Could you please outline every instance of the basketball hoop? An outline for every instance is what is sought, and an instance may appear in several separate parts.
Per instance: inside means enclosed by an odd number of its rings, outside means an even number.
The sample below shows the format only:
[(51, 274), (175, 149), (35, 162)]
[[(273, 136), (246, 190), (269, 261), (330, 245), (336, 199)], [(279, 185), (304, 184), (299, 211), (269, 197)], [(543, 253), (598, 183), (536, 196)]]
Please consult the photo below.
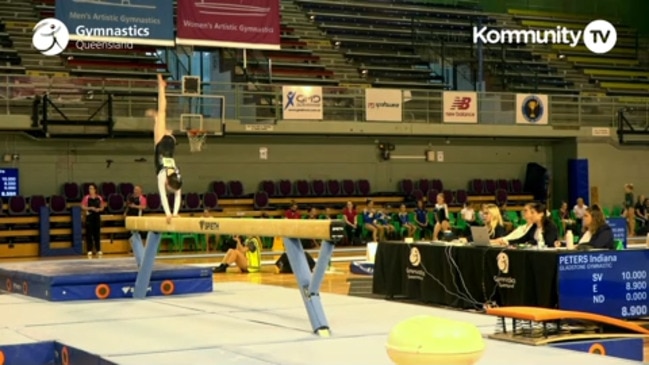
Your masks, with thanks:
[(201, 152), (202, 148), (205, 143), (207, 135), (207, 132), (202, 130), (187, 130), (187, 135), (189, 140), (190, 148), (190, 152)]

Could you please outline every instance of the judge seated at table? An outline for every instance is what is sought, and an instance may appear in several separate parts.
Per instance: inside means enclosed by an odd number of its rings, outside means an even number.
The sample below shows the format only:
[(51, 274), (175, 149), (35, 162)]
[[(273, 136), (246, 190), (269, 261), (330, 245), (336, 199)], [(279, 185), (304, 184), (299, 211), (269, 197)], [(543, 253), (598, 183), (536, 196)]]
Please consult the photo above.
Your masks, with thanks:
[(587, 209), (583, 217), (583, 223), (586, 230), (579, 242), (578, 246), (585, 245), (598, 249), (615, 249), (613, 232), (610, 226), (606, 222), (606, 220), (602, 212), (601, 212), (596, 205), (595, 207)]
[(501, 238), (496, 240), (496, 243), (503, 246), (507, 246), (509, 242), (514, 241), (520, 239), (525, 236), (530, 229), (533, 225), (531, 215), (531, 203), (526, 204), (521, 212), (521, 216), (523, 220), (526, 224), (515, 228), (512, 232)]
[(498, 239), (502, 238), (506, 232), (504, 226), (503, 219), (499, 207), (494, 204), (486, 204), (484, 211), (484, 223), (487, 228), (492, 243), (496, 244)]
[(519, 238), (507, 241), (507, 244), (530, 244), (536, 246), (547, 246), (554, 247), (559, 240), (559, 235), (557, 226), (553, 223), (551, 219), (547, 214), (547, 210), (545, 205), (541, 203), (531, 203), (525, 207), (528, 209), (529, 220), (525, 219), (532, 224), (524, 235)]

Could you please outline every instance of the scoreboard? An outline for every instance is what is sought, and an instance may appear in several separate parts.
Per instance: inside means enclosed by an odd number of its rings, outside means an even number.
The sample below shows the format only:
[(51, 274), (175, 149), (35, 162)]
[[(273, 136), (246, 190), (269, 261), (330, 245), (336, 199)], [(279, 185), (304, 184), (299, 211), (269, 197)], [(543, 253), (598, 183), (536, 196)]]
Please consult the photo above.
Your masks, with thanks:
[(20, 195), (19, 186), (19, 170), (16, 168), (0, 168), (0, 178), (1, 182), (0, 189), (0, 197), (11, 197)]

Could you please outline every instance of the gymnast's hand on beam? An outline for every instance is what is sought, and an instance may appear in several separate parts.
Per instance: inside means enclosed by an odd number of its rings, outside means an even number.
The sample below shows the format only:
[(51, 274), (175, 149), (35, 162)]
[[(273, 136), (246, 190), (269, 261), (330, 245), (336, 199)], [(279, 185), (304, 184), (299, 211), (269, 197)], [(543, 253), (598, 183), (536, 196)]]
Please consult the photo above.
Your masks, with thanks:
[(166, 220), (167, 224), (170, 224), (172, 219), (172, 216), (166, 216)]

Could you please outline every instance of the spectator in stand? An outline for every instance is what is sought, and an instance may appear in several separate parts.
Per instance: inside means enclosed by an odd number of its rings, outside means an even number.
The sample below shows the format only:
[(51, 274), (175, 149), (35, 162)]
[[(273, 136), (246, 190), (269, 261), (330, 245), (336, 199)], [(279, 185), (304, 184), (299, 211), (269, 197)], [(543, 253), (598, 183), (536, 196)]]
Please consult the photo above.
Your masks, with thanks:
[(642, 230), (642, 234), (646, 234), (647, 214), (647, 203), (649, 202), (644, 195), (640, 195), (637, 200), (635, 206), (635, 216), (638, 226), (638, 230)]
[[(310, 249), (319, 248), (321, 244), (320, 240), (311, 239), (313, 240), (302, 240), (304, 249)], [(316, 207), (311, 207), (309, 210), (308, 214), (307, 219), (314, 220), (320, 219), (319, 213)]]
[(360, 233), (357, 222), (357, 213), (356, 208), (352, 202), (348, 201), (345, 208), (343, 210), (343, 218), (345, 222), (345, 230), (347, 239), (349, 244), (353, 245), (359, 241)]
[(394, 227), (391, 223), (391, 217), (387, 214), (386, 214), (384, 210), (379, 207), (379, 209), (376, 215), (377, 226), (378, 224), (382, 229), (382, 237), (379, 238), (383, 241), (386, 237), (389, 238), (393, 238), (396, 231)]
[(290, 219), (300, 219), (301, 217), (297, 203), (295, 201), (291, 201), (291, 206), (286, 210), (285, 214), (285, 218)]
[(376, 216), (376, 212), (374, 208), (374, 204), (372, 200), (367, 200), (366, 207), (363, 212), (363, 218), (364, 228), (368, 230), (372, 235), (373, 242), (379, 242), (379, 237), (382, 236), (382, 227), (377, 224)]
[(425, 238), (432, 231), (428, 216), (428, 212), (425, 207), (424, 201), (420, 199), (417, 203), (417, 207), (415, 210), (415, 224), (417, 228), (421, 230), (421, 238)]
[(308, 216), (307, 219), (319, 219), (319, 213), (316, 207), (311, 207), (308, 212)]
[(634, 188), (633, 184), (627, 183), (624, 187), (625, 192), (624, 196), (624, 200), (625, 216), (627, 220), (628, 230), (628, 237), (635, 237), (635, 228), (636, 224), (635, 217), (635, 209)]
[(580, 197), (576, 200), (576, 204), (573, 208), (573, 212), (575, 217), (576, 222), (575, 222), (578, 227), (583, 228), (583, 223), (582, 221), (587, 209), (588, 209), (588, 206), (584, 204), (584, 199)]
[(572, 218), (568, 206), (567, 202), (563, 201), (559, 210), (559, 217), (561, 222), (563, 226), (564, 232), (571, 231), (576, 234), (576, 222)]
[(407, 237), (413, 237), (417, 229), (411, 220), (410, 214), (408, 212), (405, 204), (401, 204), (399, 209), (398, 218), (402, 228), (406, 230), (407, 234)]
[(99, 259), (103, 254), (101, 250), (100, 232), (101, 230), (101, 212), (103, 212), (105, 205), (103, 198), (97, 194), (97, 188), (94, 183), (89, 185), (89, 193), (82, 199), (81, 208), (86, 214), (85, 228), (86, 232), (87, 255), (90, 260), (93, 256), (95, 253)]
[(475, 211), (468, 202), (465, 202), (461, 211), (460, 210), (460, 215), (465, 222), (469, 225), (474, 225), (476, 220), (476, 218)]
[[(132, 216), (142, 216), (143, 212), (147, 207), (147, 202), (146, 197), (142, 193), (142, 189), (140, 185), (136, 185), (131, 195), (127, 197), (126, 202), (126, 208), (124, 212), (125, 217)], [(139, 234), (142, 240), (144, 240), (145, 236), (144, 232), (135, 232), (135, 231), (131, 234)]]

